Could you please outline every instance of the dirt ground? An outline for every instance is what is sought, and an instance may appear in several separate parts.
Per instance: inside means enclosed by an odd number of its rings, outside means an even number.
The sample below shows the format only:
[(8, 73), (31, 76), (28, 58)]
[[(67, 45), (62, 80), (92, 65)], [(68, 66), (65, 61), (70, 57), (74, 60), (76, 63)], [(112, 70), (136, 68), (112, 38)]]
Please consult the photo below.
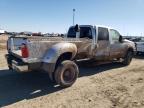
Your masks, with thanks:
[(6, 48), (6, 42), (8, 38), (8, 35), (0, 35), (0, 69), (4, 69), (7, 68), (6, 59), (5, 61), (5, 56), (3, 56), (7, 53)]
[(52, 83), (49, 79), (47, 73), (35, 73), (37, 72), (29, 73), (17, 73), (7, 70), (5, 59), (3, 55), (7, 52), (2, 50), (0, 53), (0, 107), (11, 108), (144, 108), (144, 56), (138, 56), (134, 58), (132, 62), (129, 66), (125, 67), (119, 63), (112, 63), (90, 67), (83, 67), (79, 64), (80, 70), (79, 77), (75, 84), (71, 87), (63, 89)]
[(6, 49), (6, 42), (8, 38), (8, 35), (0, 35), (0, 51)]
[(19, 73), (13, 72), (8, 70), (6, 61), (4, 56), (7, 52), (6, 51), (6, 44), (7, 36), (2, 35), (4, 36), (0, 36), (0, 107), (11, 108), (68, 108), (144, 108), (144, 55), (138, 56), (135, 57), (130, 65), (125, 67), (119, 63), (112, 63), (100, 65), (90, 66), (85, 67), (80, 65), (88, 62), (83, 62), (79, 64), (80, 72), (79, 77), (75, 84), (71, 87), (63, 89), (51, 82), (48, 77), (47, 73), (34, 72), (32, 73)]

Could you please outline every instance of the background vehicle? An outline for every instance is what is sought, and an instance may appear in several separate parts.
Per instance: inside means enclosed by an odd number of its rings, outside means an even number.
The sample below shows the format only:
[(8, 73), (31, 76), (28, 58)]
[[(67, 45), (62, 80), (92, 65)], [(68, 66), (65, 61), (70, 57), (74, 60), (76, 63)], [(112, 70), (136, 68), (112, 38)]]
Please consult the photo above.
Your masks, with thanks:
[(9, 68), (17, 71), (24, 72), (32, 71), (37, 70), (42, 70), (48, 73), (51, 80), (55, 81), (55, 82), (61, 86), (66, 87), (71, 86), (76, 80), (78, 76), (79, 70), (77, 65), (74, 61), (81, 59), (88, 59), (96, 61), (109, 61), (118, 60), (122, 59), (122, 63), (126, 65), (129, 65), (132, 59), (133, 55), (135, 51), (135, 44), (132, 42), (127, 40), (123, 40), (121, 34), (120, 36), (119, 32), (114, 29), (107, 27), (101, 26), (83, 25), (79, 25), (81, 26), (75, 25), (77, 26), (72, 26), (70, 27), (66, 37), (28, 37), (22, 36), (10, 37), (8, 40), (8, 52), (9, 52), (6, 56), (8, 63)]
[(144, 37), (140, 37), (142, 38), (139, 38), (139, 40), (135, 42), (136, 46), (137, 54), (142, 53), (144, 53)]

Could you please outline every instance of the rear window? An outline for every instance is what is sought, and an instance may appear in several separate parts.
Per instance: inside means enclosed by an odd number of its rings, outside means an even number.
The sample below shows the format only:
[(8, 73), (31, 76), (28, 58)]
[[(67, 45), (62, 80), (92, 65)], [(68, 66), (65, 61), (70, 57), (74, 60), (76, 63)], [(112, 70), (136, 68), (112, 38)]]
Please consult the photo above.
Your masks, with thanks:
[[(92, 32), (90, 27), (80, 27), (80, 38), (84, 38), (87, 37), (91, 39), (92, 39)], [(76, 38), (76, 33), (73, 27), (69, 29), (67, 37), (70, 38)]]
[(92, 32), (90, 27), (81, 27), (80, 30), (80, 38), (84, 38), (87, 37), (91, 39), (92, 39)]
[(76, 37), (76, 33), (73, 27), (71, 27), (68, 32), (68, 33), (67, 37), (70, 38), (75, 38)]

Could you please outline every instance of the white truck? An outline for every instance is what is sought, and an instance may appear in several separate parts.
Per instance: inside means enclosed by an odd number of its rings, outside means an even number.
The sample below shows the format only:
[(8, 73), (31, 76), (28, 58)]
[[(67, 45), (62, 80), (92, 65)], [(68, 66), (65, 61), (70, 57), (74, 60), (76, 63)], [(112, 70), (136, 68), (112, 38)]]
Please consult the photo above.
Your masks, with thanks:
[(99, 61), (103, 62), (108, 61), (118, 60), (122, 59), (121, 62), (126, 65), (129, 65), (132, 59), (133, 55), (135, 51), (135, 45), (133, 42), (124, 40), (117, 30), (107, 27), (102, 26), (86, 25), (77, 25), (75, 26), (71, 26), (69, 29), (66, 37), (32, 37), (20, 36), (10, 37), (8, 40), (8, 53), (6, 56), (8, 63), (9, 68), (20, 72), (26, 72), (30, 71), (41, 70), (48, 73), (50, 79), (54, 81), (58, 84), (63, 87), (67, 87), (72, 85), (76, 80), (78, 76), (79, 72), (78, 65), (74, 62), (77, 60), (84, 59), (88, 59), (96, 61), (96, 62)]
[(144, 53), (144, 37), (142, 37), (138, 40), (140, 41), (135, 42), (136, 46), (137, 54), (142, 53)]

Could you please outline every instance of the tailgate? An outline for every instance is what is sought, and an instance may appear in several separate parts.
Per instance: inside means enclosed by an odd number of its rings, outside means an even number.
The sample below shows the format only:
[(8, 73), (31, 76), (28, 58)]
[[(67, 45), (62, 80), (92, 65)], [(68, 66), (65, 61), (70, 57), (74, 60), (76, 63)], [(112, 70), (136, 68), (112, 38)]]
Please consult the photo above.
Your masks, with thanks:
[[(12, 37), (8, 39), (8, 49), (11, 54), (18, 58), (23, 59), (21, 60), (27, 63), (41, 62), (43, 58), (43, 57), (49, 48), (51, 48), (54, 44), (64, 40), (62, 37), (40, 37), (36, 36), (38, 37)], [(25, 44), (27, 48), (28, 52), (28, 57), (21, 56), (23, 55), (22, 52), (23, 52), (22, 49), (22, 45)]]
[(12, 54), (18, 57), (21, 57), (21, 47), (24, 42), (26, 45), (27, 41), (27, 37), (10, 37), (8, 40), (7, 45), (8, 51)]

